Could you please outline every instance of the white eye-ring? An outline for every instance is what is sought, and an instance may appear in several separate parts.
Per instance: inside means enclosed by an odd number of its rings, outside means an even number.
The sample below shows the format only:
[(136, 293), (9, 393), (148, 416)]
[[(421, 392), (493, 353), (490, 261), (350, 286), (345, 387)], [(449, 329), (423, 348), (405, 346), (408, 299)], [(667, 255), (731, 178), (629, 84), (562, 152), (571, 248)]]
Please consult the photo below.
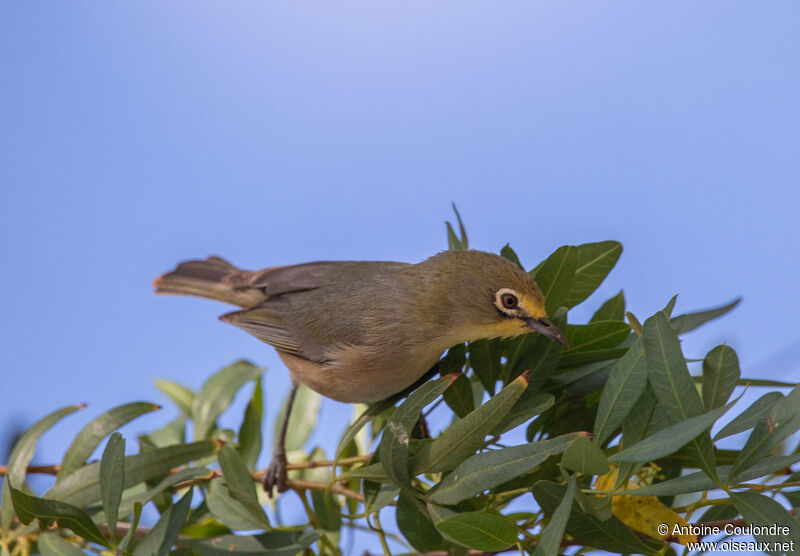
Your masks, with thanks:
[(506, 312), (515, 310), (518, 306), (519, 302), (518, 294), (513, 290), (507, 288), (503, 288), (496, 293), (495, 304), (501, 311)]

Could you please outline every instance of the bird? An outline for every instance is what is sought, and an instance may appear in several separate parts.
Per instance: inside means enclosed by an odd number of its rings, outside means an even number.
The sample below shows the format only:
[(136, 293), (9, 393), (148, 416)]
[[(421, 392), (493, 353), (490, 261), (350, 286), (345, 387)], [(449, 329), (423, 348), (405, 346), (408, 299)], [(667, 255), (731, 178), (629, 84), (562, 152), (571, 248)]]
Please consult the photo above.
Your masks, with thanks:
[(280, 434), (262, 484), (269, 494), (287, 490), (284, 438), (297, 387), (302, 383), (322, 395), (341, 402), (360, 403), (380, 401), (406, 389), (429, 371), (449, 347), (466, 342), (536, 332), (567, 346), (565, 335), (547, 318), (544, 294), (534, 279), (517, 264), (501, 256), (478, 250), (446, 250), (415, 264), (384, 261), (320, 261), (248, 271), (240, 269), (218, 256), (186, 261), (154, 280), (155, 294), (192, 296), (225, 302), (240, 309), (218, 317), (274, 347), (291, 374), (292, 385)]

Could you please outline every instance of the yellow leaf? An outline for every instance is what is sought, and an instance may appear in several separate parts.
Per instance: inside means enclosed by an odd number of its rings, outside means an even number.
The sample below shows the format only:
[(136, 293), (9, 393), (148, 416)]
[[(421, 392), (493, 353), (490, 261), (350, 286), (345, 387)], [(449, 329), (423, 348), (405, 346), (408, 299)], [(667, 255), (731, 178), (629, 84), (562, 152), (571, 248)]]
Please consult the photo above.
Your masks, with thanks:
[[(677, 531), (688, 531), (688, 524), (681, 516), (659, 501), (657, 497), (651, 496), (612, 495), (612, 512), (621, 521), (633, 529), (653, 538), (670, 542), (677, 542), (684, 545), (698, 540), (696, 536), (691, 534), (673, 534)], [(608, 491), (613, 489), (617, 479), (618, 470), (615, 466), (610, 472), (597, 478), (595, 484), (595, 490)], [(626, 490), (639, 488), (639, 485), (632, 481), (627, 482)], [(665, 534), (661, 532), (666, 530)]]

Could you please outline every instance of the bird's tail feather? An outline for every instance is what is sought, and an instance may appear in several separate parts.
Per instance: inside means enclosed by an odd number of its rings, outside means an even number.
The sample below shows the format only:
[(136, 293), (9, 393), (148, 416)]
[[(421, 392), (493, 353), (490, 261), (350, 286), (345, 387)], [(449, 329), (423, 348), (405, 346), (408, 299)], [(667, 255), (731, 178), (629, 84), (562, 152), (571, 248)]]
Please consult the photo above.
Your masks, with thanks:
[(213, 256), (202, 260), (192, 260), (180, 263), (175, 269), (156, 278), (153, 282), (156, 294), (192, 296), (211, 299), (220, 301), (241, 307), (251, 307), (266, 298), (263, 290), (247, 287), (234, 287), (236, 281), (231, 279), (236, 275), (244, 272), (220, 257)]

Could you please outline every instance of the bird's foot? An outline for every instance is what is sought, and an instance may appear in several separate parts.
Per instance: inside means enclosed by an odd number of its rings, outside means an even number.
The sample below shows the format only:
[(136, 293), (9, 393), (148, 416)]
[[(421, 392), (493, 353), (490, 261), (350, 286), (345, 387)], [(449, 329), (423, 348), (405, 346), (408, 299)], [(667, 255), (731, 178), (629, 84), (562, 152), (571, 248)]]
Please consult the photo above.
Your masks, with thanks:
[(275, 452), (271, 462), (265, 473), (262, 483), (262, 485), (270, 499), (273, 497), (273, 488), (276, 487), (279, 494), (288, 490), (287, 477), (287, 472), (286, 467), (288, 463), (284, 452)]

